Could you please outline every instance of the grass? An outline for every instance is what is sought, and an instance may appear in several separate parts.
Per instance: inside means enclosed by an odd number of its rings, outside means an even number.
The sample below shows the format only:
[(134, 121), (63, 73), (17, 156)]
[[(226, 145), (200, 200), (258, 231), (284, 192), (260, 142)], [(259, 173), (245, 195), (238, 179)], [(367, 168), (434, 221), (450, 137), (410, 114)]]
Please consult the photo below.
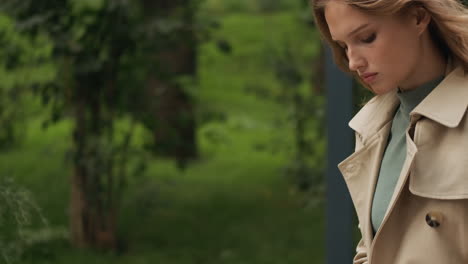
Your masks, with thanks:
[[(315, 53), (317, 43), (312, 33), (299, 28), (294, 14), (283, 12), (269, 15), (230, 14), (222, 18), (223, 26), (214, 37), (227, 39), (233, 47), (232, 55), (221, 54), (213, 43), (206, 43), (200, 48), (199, 87), (196, 93), (200, 111), (220, 113), (224, 118), (204, 120), (199, 126), (198, 137), (202, 158), (184, 171), (177, 170), (173, 162), (168, 160), (152, 160), (145, 174), (131, 179), (126, 189), (120, 214), (119, 231), (125, 251), (122, 255), (74, 249), (62, 240), (49, 241), (39, 247), (39, 253), (33, 253), (29, 263), (118, 263), (208, 264), (212, 263), (261, 264), (289, 263), (294, 264), (323, 262), (324, 227), (322, 206), (310, 207), (308, 194), (298, 193), (281, 172), (292, 156), (292, 129), (285, 106), (272, 98), (280, 88), (269, 67), (270, 50), (280, 46), (287, 40), (292, 42), (304, 56), (304, 61)], [(33, 194), (52, 227), (68, 227), (69, 178), (72, 170), (69, 162), (64, 158), (70, 147), (71, 122), (65, 121), (46, 130), (40, 129), (40, 121), (30, 122), (24, 141), (20, 147), (0, 154), (0, 171), (15, 178), (18, 183), (27, 187)], [(252, 85), (268, 92), (263, 96), (249, 92)]]

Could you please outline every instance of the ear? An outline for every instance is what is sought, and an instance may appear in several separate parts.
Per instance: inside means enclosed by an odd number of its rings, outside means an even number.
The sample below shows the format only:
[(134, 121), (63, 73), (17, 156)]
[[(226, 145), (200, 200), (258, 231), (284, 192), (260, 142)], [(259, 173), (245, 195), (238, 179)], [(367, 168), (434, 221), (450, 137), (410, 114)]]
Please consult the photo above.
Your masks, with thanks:
[(418, 35), (420, 35), (426, 30), (428, 26), (431, 21), (431, 17), (429, 13), (424, 7), (420, 6), (418, 6), (413, 9), (411, 13), (413, 19), (412, 20), (413, 24), (416, 28)]

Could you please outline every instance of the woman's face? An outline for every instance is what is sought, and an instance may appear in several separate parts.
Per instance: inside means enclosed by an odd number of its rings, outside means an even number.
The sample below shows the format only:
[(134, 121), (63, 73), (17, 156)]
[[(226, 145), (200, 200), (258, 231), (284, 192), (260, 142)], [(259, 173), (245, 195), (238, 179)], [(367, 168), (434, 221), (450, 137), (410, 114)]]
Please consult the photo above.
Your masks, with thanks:
[(421, 54), (421, 42), (422, 26), (409, 16), (405, 18), (401, 16), (375, 16), (365, 13), (338, 0), (328, 1), (325, 11), (325, 17), (332, 37), (345, 51), (349, 61), (349, 69), (356, 72), (371, 88), (375, 94), (384, 94), (398, 87), (409, 88), (414, 83), (411, 79), (412, 74), (417, 67)]

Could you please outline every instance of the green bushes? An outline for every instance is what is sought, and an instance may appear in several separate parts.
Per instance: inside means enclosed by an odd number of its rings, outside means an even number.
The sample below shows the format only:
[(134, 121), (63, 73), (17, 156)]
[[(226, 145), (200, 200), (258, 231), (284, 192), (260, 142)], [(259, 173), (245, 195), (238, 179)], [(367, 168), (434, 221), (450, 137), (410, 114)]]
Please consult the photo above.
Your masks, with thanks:
[(300, 6), (300, 1), (280, 0), (205, 0), (205, 8), (213, 12), (222, 13), (239, 13), (244, 12), (251, 13), (269, 13), (281, 11), (294, 9)]
[[(291, 12), (263, 14), (228, 14), (221, 18), (222, 26), (215, 36), (227, 40), (232, 46), (231, 54), (220, 53), (214, 43), (204, 43), (200, 48), (199, 86), (192, 92), (197, 99), (197, 109), (200, 119), (198, 134), (201, 152), (201, 159), (183, 171), (178, 171), (171, 160), (151, 159), (146, 170), (137, 177), (129, 178), (120, 216), (122, 220), (118, 228), (120, 234), (127, 238), (122, 244), (123, 251), (117, 254), (74, 249), (64, 240), (67, 236), (60, 227), (67, 226), (70, 163), (63, 160), (72, 143), (69, 137), (72, 128), (69, 120), (62, 121), (45, 131), (41, 130), (39, 121), (28, 123), (25, 143), (8, 153), (0, 153), (0, 171), (8, 170), (33, 193), (49, 222), (48, 230), (28, 233), (35, 245), (24, 251), (28, 255), (20, 262), (39, 264), (107, 263), (126, 264), (162, 263), (167, 264), (203, 264), (323, 263), (323, 228), (322, 207), (310, 206), (308, 193), (299, 193), (283, 176), (283, 169), (294, 157), (293, 123), (290, 118), (291, 109), (287, 104), (281, 103), (283, 86), (276, 80), (271, 65), (267, 62), (271, 56), (267, 47), (274, 45), (281, 46), (285, 38), (304, 45), (298, 52), (304, 68), (316, 52), (316, 40), (312, 31), (299, 29), (300, 20)], [(323, 154), (323, 140), (317, 132), (321, 125), (312, 119), (306, 130), (306, 137), (314, 143), (313, 150)], [(308, 157), (309, 166), (319, 168), (323, 164), (322, 155)], [(308, 81), (310, 77), (305, 77), (298, 89), (306, 94), (309, 90)], [(317, 97), (313, 107), (320, 111), (320, 102), (323, 98)], [(144, 135), (137, 134), (138, 144), (144, 144)], [(130, 124), (123, 122), (119, 129), (125, 132)], [(305, 75), (309, 69), (301, 68)]]
[(33, 239), (33, 228), (42, 227), (46, 226), (47, 222), (32, 195), (28, 190), (15, 184), (11, 178), (3, 176), (0, 180), (0, 241), (0, 259), (9, 264), (14, 263), (20, 258), (28, 247), (36, 242)]

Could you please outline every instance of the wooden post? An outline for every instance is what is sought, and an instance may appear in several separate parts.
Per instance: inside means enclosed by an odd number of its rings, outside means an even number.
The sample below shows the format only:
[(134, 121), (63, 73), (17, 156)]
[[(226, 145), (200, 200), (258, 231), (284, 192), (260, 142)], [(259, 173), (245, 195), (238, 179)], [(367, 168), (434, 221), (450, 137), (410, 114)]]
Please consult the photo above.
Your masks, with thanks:
[(326, 264), (339, 264), (352, 263), (353, 253), (353, 234), (352, 230), (353, 214), (353, 208), (349, 193), (342, 176), (337, 167), (337, 164), (346, 158), (353, 151), (353, 134), (351, 129), (349, 128), (348, 123), (352, 117), (352, 97), (353, 83), (351, 78), (337, 68), (333, 60), (330, 48), (326, 48), (325, 78), (327, 97), (327, 119), (328, 149), (327, 160), (328, 160), (326, 180), (327, 185), (326, 198)]

